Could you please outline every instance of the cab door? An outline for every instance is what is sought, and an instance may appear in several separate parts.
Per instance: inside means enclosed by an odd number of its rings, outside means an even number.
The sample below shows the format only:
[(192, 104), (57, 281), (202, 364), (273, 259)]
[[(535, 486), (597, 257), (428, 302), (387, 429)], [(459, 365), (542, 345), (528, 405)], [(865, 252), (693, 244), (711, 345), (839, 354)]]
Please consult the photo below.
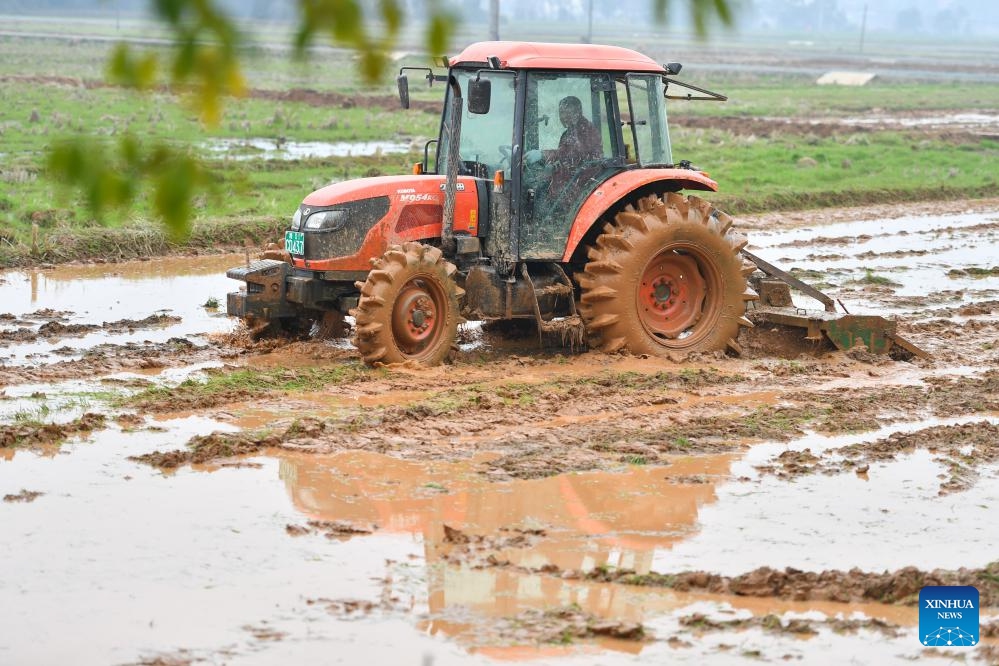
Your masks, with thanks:
[[(519, 235), (521, 259), (540, 260), (560, 260), (564, 251), (569, 230), (580, 206), (600, 184), (623, 167), (623, 154), (614, 81), (608, 73), (530, 71), (527, 77), (523, 131), (524, 135), (520, 176), (521, 210)], [(582, 118), (569, 118), (562, 108), (578, 105)]]
[(621, 122), (625, 147), (625, 157), (628, 164), (637, 164), (643, 167), (668, 166), (672, 164), (671, 148), (666, 120), (664, 88), (661, 75), (632, 73), (627, 75), (618, 81), (618, 103), (621, 110)]
[[(463, 103), (459, 127), (458, 175), (475, 177), (476, 190), (481, 194), (472, 225), (483, 242), (486, 254), (495, 257), (509, 257), (511, 253), (510, 233), (511, 217), (509, 192), (494, 192), (492, 186), (496, 172), (510, 173), (515, 151), (515, 125), (517, 110), (517, 77), (509, 72), (488, 74), (491, 89), (489, 109), (487, 113), (471, 113), (467, 103)], [(449, 138), (454, 129), (452, 122), (452, 97), (449, 89), (438, 147), (437, 173), (446, 174), (449, 155)], [(452, 70), (463, 96), (467, 99), (470, 81), (481, 75), (479, 70), (458, 70)]]

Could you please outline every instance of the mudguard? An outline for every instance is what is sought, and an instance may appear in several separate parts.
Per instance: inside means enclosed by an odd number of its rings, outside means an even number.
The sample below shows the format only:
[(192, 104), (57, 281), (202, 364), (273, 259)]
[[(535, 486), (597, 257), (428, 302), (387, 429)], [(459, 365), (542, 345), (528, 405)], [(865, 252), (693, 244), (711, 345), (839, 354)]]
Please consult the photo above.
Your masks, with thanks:
[(677, 191), (683, 189), (717, 191), (717, 183), (703, 172), (687, 169), (669, 168), (667, 169), (641, 169), (622, 172), (610, 178), (597, 188), (583, 203), (569, 232), (566, 248), (562, 258), (563, 263), (569, 261), (580, 243), (590, 229), (609, 209), (631, 193), (646, 186), (662, 182), (664, 191)]

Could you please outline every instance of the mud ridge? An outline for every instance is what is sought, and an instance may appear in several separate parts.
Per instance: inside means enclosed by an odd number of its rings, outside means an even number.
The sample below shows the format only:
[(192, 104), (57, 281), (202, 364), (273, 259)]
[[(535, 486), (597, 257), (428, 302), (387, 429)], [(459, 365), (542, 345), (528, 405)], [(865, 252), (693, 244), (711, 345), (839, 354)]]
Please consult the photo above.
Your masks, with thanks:
[(742, 618), (722, 619), (712, 618), (700, 612), (679, 618), (680, 625), (700, 633), (711, 631), (742, 630), (750, 628), (759, 628), (771, 633), (786, 634), (795, 634), (805, 637), (817, 635), (819, 627), (825, 627), (838, 634), (854, 634), (861, 630), (875, 631), (887, 637), (897, 637), (903, 634), (900, 626), (877, 618), (852, 619), (832, 618), (820, 621), (797, 618), (786, 620), (775, 614)]
[(999, 425), (984, 421), (964, 424), (930, 427), (913, 432), (895, 433), (871, 443), (861, 443), (829, 450), (817, 457), (809, 450), (783, 452), (770, 464), (756, 467), (760, 472), (788, 479), (815, 473), (831, 475), (846, 472), (867, 473), (872, 462), (895, 461), (900, 456), (922, 449), (938, 454), (936, 459), (948, 468), (947, 476), (942, 480), (939, 492), (941, 495), (968, 490), (979, 478), (978, 467), (999, 462)]
[(42, 365), (0, 365), (0, 387), (26, 383), (47, 383), (71, 379), (92, 378), (123, 371), (145, 370), (180, 366), (217, 359), (223, 351), (213, 346), (197, 345), (186, 338), (174, 337), (162, 343), (140, 342), (129, 342), (122, 344), (104, 343), (82, 350), (67, 347), (56, 349), (53, 353), (61, 355), (75, 355), (83, 353), (81, 357)]
[[(999, 371), (990, 371), (981, 377), (935, 378), (930, 386), (898, 386), (887, 400), (880, 388), (788, 394), (783, 400), (797, 403), (758, 406), (713, 401), (712, 396), (700, 396), (697, 402), (680, 409), (649, 409), (661, 404), (675, 404), (683, 398), (642, 390), (628, 391), (609, 376), (578, 386), (563, 381), (561, 390), (550, 393), (551, 385), (453, 389), (405, 407), (392, 407), (381, 410), (346, 410), (343, 416), (327, 419), (303, 416), (279, 430), (258, 434), (215, 434), (216, 442), (230, 441), (232, 451), (247, 452), (270, 446), (321, 453), (355, 450), (373, 451), (405, 459), (438, 459), (488, 451), (500, 453), (481, 470), (493, 480), (539, 477), (624, 464), (665, 464), (668, 455), (730, 451), (754, 441), (787, 441), (804, 435), (806, 427), (823, 433), (860, 432), (909, 419), (913, 413), (929, 411), (939, 416), (999, 409)], [(199, 453), (182, 452), (148, 463), (173, 465), (208, 461), (212, 455), (233, 456), (228, 447), (206, 448), (192, 441)], [(215, 393), (196, 405), (221, 404), (245, 396), (243, 391)], [(163, 390), (159, 401), (173, 406), (189, 404), (173, 390)], [(636, 383), (642, 386), (663, 383), (663, 378), (653, 374)], [(569, 396), (573, 402), (572, 417), (559, 417)], [(611, 399), (616, 409), (606, 410)]]
[(369, 535), (378, 529), (378, 525), (359, 525), (344, 521), (309, 520), (304, 526), (290, 524), (286, 525), (286, 533), (291, 536), (301, 536), (315, 534), (321, 534), (328, 539), (334, 539), (345, 540), (353, 536), (362, 535)]
[(138, 456), (131, 456), (127, 459), (163, 469), (174, 469), (186, 464), (201, 464), (217, 460), (255, 453), (269, 446), (275, 446), (279, 443), (276, 437), (254, 440), (250, 435), (243, 433), (213, 433), (205, 436), (196, 436), (189, 441), (187, 450), (177, 450), (165, 452), (156, 451)]
[[(917, 605), (920, 588), (929, 585), (971, 585), (979, 589), (981, 606), (999, 606), (999, 562), (992, 563), (983, 568), (923, 571), (915, 567), (907, 567), (893, 572), (871, 573), (854, 568), (848, 571), (832, 570), (808, 572), (788, 567), (782, 571), (765, 566), (737, 576), (726, 576), (700, 571), (671, 574), (648, 573), (642, 574), (626, 569), (598, 568), (588, 571), (561, 570), (551, 563), (540, 568), (522, 567), (494, 554), (487, 557), (470, 558), (472, 568), (508, 568), (526, 573), (551, 575), (564, 579), (576, 579), (648, 587), (668, 588), (683, 592), (705, 592), (713, 594), (787, 599), (797, 601), (830, 601), (843, 603), (874, 602), (903, 605)], [(462, 555), (451, 555), (460, 561)]]
[(525, 573), (550, 575), (565, 579), (576, 579), (650, 587), (670, 588), (681, 592), (700, 591), (715, 594), (757, 597), (770, 597), (800, 601), (816, 600), (842, 602), (874, 601), (884, 603), (908, 605), (917, 604), (920, 589), (927, 585), (974, 585), (979, 591), (982, 606), (999, 606), (999, 560), (983, 568), (969, 569), (921, 571), (915, 567), (907, 567), (893, 572), (871, 573), (854, 568), (848, 571), (832, 570), (809, 572), (789, 567), (781, 571), (765, 566), (737, 576), (725, 576), (702, 571), (684, 572), (675, 574), (639, 573), (630, 569), (619, 569), (603, 566), (586, 571), (564, 570), (551, 563), (535, 568), (515, 564), (504, 556), (504, 551), (516, 548), (530, 548), (547, 534), (542, 530), (505, 530), (498, 535), (469, 536), (446, 527), (444, 542), (448, 548), (441, 554), (444, 561), (474, 569), (507, 568)]
[(641, 623), (602, 618), (587, 612), (575, 605), (546, 610), (529, 609), (510, 617), (499, 618), (488, 627), (480, 629), (487, 641), (510, 645), (529, 643), (540, 644), (568, 644), (578, 640), (586, 640), (602, 637), (639, 642), (653, 639)]
[(7, 448), (40, 448), (60, 444), (71, 437), (89, 435), (92, 431), (103, 429), (106, 424), (107, 418), (104, 414), (87, 413), (77, 419), (66, 423), (60, 423), (16, 422), (12, 424), (0, 424), (0, 449)]
[(877, 123), (858, 123), (832, 118), (827, 121), (798, 120), (791, 118), (759, 118), (740, 116), (673, 116), (669, 119), (681, 128), (724, 131), (739, 136), (753, 136), (763, 138), (771, 138), (789, 135), (819, 138), (828, 138), (888, 131), (922, 139), (936, 139), (954, 144), (977, 143), (989, 134), (985, 128), (978, 129), (966, 126), (906, 126), (887, 118)]
[(37, 331), (24, 327), (0, 332), (0, 342), (11, 343), (27, 343), (36, 341), (40, 338), (48, 340), (66, 337), (78, 337), (100, 330), (110, 333), (119, 333), (130, 332), (140, 329), (167, 326), (181, 322), (181, 317), (163, 314), (154, 314), (140, 320), (124, 319), (101, 324), (65, 323), (56, 319), (52, 319), (41, 325)]
[(926, 573), (914, 567), (907, 567), (894, 572), (870, 573), (855, 569), (847, 571), (829, 570), (818, 573), (788, 568), (781, 571), (765, 566), (741, 575), (732, 577), (702, 572), (687, 572), (673, 575), (655, 574), (638, 574), (633, 571), (617, 570), (595, 570), (582, 575), (585, 579), (655, 587), (667, 587), (680, 591), (704, 591), (716, 594), (733, 594), (738, 596), (771, 597), (800, 601), (815, 600), (846, 602), (874, 601), (883, 603), (917, 605), (920, 588), (929, 585), (972, 585), (978, 588), (983, 607), (999, 605), (999, 561), (980, 569), (934, 570)]
[(43, 496), (45, 493), (37, 491), (31, 491), (23, 488), (19, 493), (13, 494), (5, 494), (2, 501), (9, 503), (30, 503), (39, 497)]

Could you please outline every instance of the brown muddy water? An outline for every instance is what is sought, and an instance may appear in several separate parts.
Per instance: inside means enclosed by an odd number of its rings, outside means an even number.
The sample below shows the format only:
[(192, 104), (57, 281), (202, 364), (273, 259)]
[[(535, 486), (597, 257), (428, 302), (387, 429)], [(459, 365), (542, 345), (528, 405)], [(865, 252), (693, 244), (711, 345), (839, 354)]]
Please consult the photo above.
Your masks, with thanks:
[[(936, 354), (934, 360), (908, 363), (836, 353), (787, 360), (761, 356), (695, 359), (681, 367), (656, 359), (611, 358), (550, 348), (539, 354), (533, 337), (504, 342), (473, 326), (452, 366), (428, 370), (401, 368), (309, 394), (278, 393), (179, 413), (133, 414), (120, 397), (153, 384), (169, 386), (238, 364), (271, 369), (357, 362), (341, 341), (249, 350), (226, 346), (232, 322), (202, 305), (235, 287), (223, 274), (243, 257), (187, 258), (0, 274), (0, 423), (0, 429), (72, 421), (87, 413), (108, 414), (107, 426), (63, 443), (0, 450), (0, 664), (276, 664), (488, 664), (504, 661), (563, 664), (796, 662), (808, 664), (941, 662), (996, 663), (994, 638), (971, 650), (927, 650), (918, 643), (916, 605), (864, 599), (714, 593), (621, 582), (598, 574), (625, 570), (641, 576), (690, 572), (736, 576), (764, 567), (869, 572), (981, 568), (999, 559), (999, 464), (972, 456), (990, 443), (970, 440), (948, 458), (940, 429), (953, 425), (987, 433), (999, 420), (994, 378), (999, 358), (999, 210), (815, 224), (776, 224), (751, 233), (757, 253), (822, 285), (853, 311), (898, 314), (904, 333)], [(331, 419), (345, 430), (167, 472), (130, 459), (147, 453), (180, 449), (195, 435), (282, 427), (302, 416)], [(890, 437), (925, 435), (926, 443), (838, 470), (850, 447), (872, 447)], [(828, 463), (823, 472), (774, 474), (775, 461), (806, 452)], [(503, 398), (468, 407), (445, 392), (491, 388)], [(794, 422), (796, 413), (836, 414), (833, 421)], [(663, 372), (663, 388), (627, 384)], [(157, 312), (177, 319), (108, 327), (116, 321), (142, 322)], [(958, 472), (964, 485), (950, 492), (942, 484)], [(517, 466), (527, 456), (541, 456), (541, 467)]]

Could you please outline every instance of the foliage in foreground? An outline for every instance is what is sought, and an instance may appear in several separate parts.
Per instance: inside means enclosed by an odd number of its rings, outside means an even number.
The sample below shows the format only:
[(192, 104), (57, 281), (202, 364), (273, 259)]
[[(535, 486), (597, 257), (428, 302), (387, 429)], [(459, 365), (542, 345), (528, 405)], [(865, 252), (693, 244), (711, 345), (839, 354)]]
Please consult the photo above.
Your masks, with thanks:
[[(222, 117), (225, 97), (242, 95), (246, 88), (240, 53), (246, 42), (221, 0), (150, 0), (153, 17), (166, 26), (173, 46), (166, 57), (157, 49), (138, 52), (123, 42), (114, 50), (107, 65), (111, 82), (147, 92), (165, 80), (172, 89), (184, 92), (188, 102), (208, 126), (216, 126)], [(208, 190), (211, 180), (197, 160), (162, 141), (146, 145), (131, 135), (113, 144), (95, 144), (76, 137), (55, 146), (47, 162), (51, 176), (64, 185), (84, 192), (92, 213), (100, 219), (109, 209), (130, 209), (142, 191), (152, 191), (155, 212), (176, 237), (189, 232), (193, 200)], [(384, 76), (405, 19), (403, 0), (380, 0), (377, 4), (351, 0), (297, 0), (297, 26), (293, 43), (295, 54), (302, 58), (319, 35), (326, 35), (334, 44), (348, 47), (358, 55), (357, 66), (365, 81), (376, 82)], [(450, 42), (457, 19), (439, 1), (428, 0), (423, 42), (429, 54), (443, 54)], [(731, 0), (688, 0), (692, 24), (702, 36), (713, 19), (732, 24)], [(666, 19), (668, 0), (652, 0), (657, 18)]]

